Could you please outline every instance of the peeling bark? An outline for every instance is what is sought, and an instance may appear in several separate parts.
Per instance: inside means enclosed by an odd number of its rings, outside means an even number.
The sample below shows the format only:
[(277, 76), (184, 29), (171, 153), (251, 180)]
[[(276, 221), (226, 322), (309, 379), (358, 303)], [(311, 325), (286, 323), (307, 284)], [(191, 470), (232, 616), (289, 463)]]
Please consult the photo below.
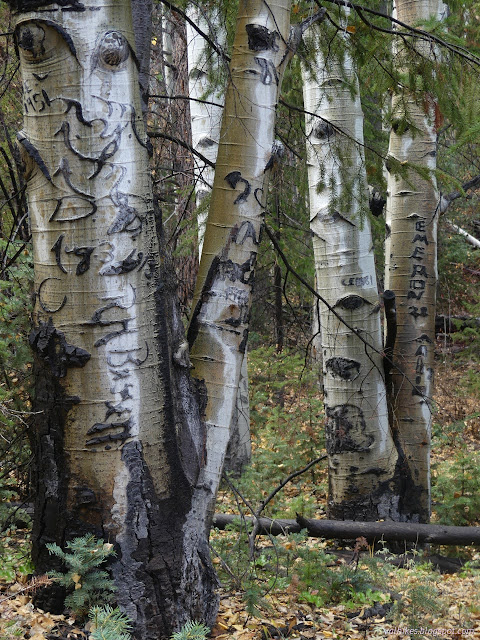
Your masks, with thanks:
[[(323, 367), (324, 400), (326, 415), (326, 444), (329, 457), (329, 492), (328, 511), (331, 518), (361, 520), (398, 519), (397, 454), (389, 428), (382, 360), (381, 322), (370, 225), (364, 214), (369, 202), (363, 153), (363, 115), (359, 98), (358, 83), (349, 51), (343, 52), (342, 64), (340, 53), (330, 49), (325, 60), (322, 54), (322, 30), (314, 25), (312, 39), (316, 58), (310, 69), (303, 70), (306, 117), (307, 155), (311, 218), (317, 290), (330, 307), (319, 301)], [(356, 89), (356, 95), (352, 97), (352, 87)]]
[[(206, 510), (198, 506), (192, 517), (196, 483), (205, 457), (204, 430), (182, 350), (181, 322), (167, 295), (172, 274), (161, 269), (137, 72), (130, 2), (124, 0), (100, 7), (92, 0), (58, 3), (36, 12), (48, 3), (18, 2), (15, 33), (20, 56), (24, 96), (24, 129), (18, 136), (23, 148), (34, 253), (36, 305), (30, 342), (35, 352), (36, 418), (33, 441), (36, 458), (36, 497), (32, 552), (38, 572), (50, 569), (53, 562), (44, 545), (49, 542), (60, 544), (87, 532), (115, 543), (117, 557), (111, 566), (119, 604), (131, 619), (137, 640), (161, 640), (192, 618), (213, 624), (217, 609), (216, 581), (209, 557), (205, 524)], [(58, 607), (63, 594), (49, 592), (41, 596), (48, 607)]]

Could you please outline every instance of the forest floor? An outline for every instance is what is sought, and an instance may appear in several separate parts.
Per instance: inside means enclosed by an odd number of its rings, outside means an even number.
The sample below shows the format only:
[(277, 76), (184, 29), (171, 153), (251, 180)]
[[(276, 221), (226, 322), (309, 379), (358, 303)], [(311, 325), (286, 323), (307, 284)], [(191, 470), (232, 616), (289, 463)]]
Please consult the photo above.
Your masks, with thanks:
[[(480, 637), (480, 549), (440, 547), (411, 550), (403, 568), (387, 563), (384, 552), (365, 547), (356, 562), (353, 546), (339, 546), (335, 541), (307, 538), (299, 534), (274, 538), (258, 537), (254, 560), (249, 559), (246, 531), (213, 531), (214, 562), (222, 581), (219, 616), (210, 636), (216, 640), (239, 640), (363, 638)], [(445, 517), (445, 511), (452, 510), (452, 524), (480, 524), (480, 421), (479, 408), (480, 368), (478, 364), (457, 364), (440, 348), (437, 362), (436, 405), (432, 466), (435, 485), (433, 522)], [(254, 463), (245, 480), (233, 481), (220, 492), (219, 505), (220, 511), (236, 513), (249, 488), (248, 500), (258, 503), (293, 469), (302, 467), (309, 458), (312, 419), (311, 386), (305, 391), (287, 381), (281, 389), (279, 410), (279, 388), (260, 375), (264, 354), (252, 362), (252, 383), (257, 385), (252, 402), (252, 419), (261, 423), (254, 438)], [(71, 614), (51, 615), (34, 607), (29, 589), (28, 530), (17, 528), (4, 535), (0, 543), (0, 640), (19, 638), (34, 640), (77, 640), (89, 638), (90, 631)], [(290, 517), (299, 510), (309, 517), (325, 517), (326, 469), (319, 467), (316, 471), (288, 484), (266, 513), (269, 517)], [(286, 448), (297, 450), (290, 466), (274, 460), (269, 433), (281, 431), (286, 438)], [(428, 559), (438, 555), (459, 557), (464, 566), (456, 572), (440, 572)], [(274, 408), (277, 413), (273, 426), (261, 412), (266, 407), (269, 416)], [(294, 437), (290, 428), (288, 416), (302, 427)], [(434, 504), (440, 494), (444, 511)], [(299, 451), (305, 455), (301, 462), (294, 460)], [(278, 453), (285, 459), (285, 449)]]

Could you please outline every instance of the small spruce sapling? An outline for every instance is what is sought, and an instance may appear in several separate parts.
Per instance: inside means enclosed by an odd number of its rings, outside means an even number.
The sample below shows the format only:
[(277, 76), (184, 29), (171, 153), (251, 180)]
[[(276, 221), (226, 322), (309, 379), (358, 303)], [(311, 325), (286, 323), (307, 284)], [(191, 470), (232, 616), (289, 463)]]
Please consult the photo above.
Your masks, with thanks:
[(89, 616), (91, 624), (91, 632), (90, 636), (91, 640), (130, 640), (131, 636), (130, 632), (131, 626), (129, 618), (117, 608), (113, 608), (109, 605), (99, 606), (92, 606), (89, 612)]
[(206, 636), (210, 631), (208, 627), (201, 623), (192, 621), (186, 623), (182, 629), (172, 635), (171, 640), (206, 640)]
[(96, 540), (94, 536), (88, 534), (82, 537), (76, 538), (66, 544), (67, 550), (63, 551), (57, 544), (51, 543), (46, 545), (50, 553), (55, 555), (63, 561), (66, 567), (66, 573), (54, 571), (48, 573), (49, 578), (53, 579), (66, 588), (67, 594), (64, 605), (76, 614), (82, 616), (86, 615), (90, 607), (98, 603), (107, 603), (112, 601), (115, 587), (107, 571), (98, 569), (108, 558), (115, 555), (113, 545), (100, 540)]

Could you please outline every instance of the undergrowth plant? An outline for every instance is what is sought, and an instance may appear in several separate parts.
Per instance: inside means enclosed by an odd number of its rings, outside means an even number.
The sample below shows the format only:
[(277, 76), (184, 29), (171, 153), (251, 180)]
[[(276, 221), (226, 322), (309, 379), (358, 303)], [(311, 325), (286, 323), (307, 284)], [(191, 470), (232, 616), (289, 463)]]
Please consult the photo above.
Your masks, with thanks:
[[(252, 463), (246, 470), (238, 483), (239, 490), (250, 502), (256, 502), (266, 495), (289, 474), (305, 466), (320, 455), (324, 449), (323, 406), (317, 386), (317, 376), (306, 363), (304, 352), (285, 349), (279, 354), (273, 347), (260, 347), (249, 352), (250, 419), (254, 454)], [(288, 485), (287, 490), (279, 493), (269, 505), (268, 515), (281, 514), (281, 517), (295, 517), (296, 510), (306, 516), (314, 516), (320, 499), (323, 505), (323, 497), (326, 493), (326, 474), (322, 466), (313, 466), (308, 473)]]
[(188, 621), (180, 631), (173, 634), (170, 640), (206, 640), (206, 635), (210, 632), (209, 628), (201, 623), (193, 621)]
[(476, 451), (469, 452), (464, 447), (454, 453), (453, 458), (433, 465), (432, 482), (432, 495), (434, 503), (434, 510), (440, 523), (443, 524), (465, 526), (478, 525), (480, 518), (480, 454)]
[(130, 632), (131, 628), (131, 624), (129, 618), (118, 609), (107, 605), (101, 606), (97, 605), (90, 608), (89, 617), (91, 624), (91, 629), (90, 640), (130, 640), (131, 636)]
[(77, 615), (85, 616), (90, 608), (96, 604), (103, 604), (113, 602), (115, 587), (109, 573), (99, 567), (105, 563), (108, 558), (115, 555), (113, 545), (97, 539), (92, 535), (88, 534), (82, 537), (76, 538), (66, 544), (66, 552), (53, 542), (46, 545), (50, 553), (55, 555), (62, 560), (66, 568), (66, 572), (52, 571), (47, 575), (66, 588), (67, 594), (64, 605)]

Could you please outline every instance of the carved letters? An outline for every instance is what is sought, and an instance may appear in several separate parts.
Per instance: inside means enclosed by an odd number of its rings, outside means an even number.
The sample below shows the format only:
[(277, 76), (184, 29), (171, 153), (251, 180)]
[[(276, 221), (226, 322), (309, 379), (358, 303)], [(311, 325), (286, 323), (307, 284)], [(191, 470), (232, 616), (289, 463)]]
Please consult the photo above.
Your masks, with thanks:
[[(42, 228), (48, 243), (43, 273), (47, 274), (37, 286), (38, 329), (31, 341), (41, 356), (47, 358), (59, 377), (65, 376), (67, 367), (86, 365), (91, 356), (108, 381), (107, 385), (93, 384), (99, 390), (93, 399), (79, 398), (78, 406), (87, 405), (88, 421), (81, 436), (86, 448), (93, 451), (98, 445), (107, 450), (118, 447), (138, 433), (139, 369), (151, 355), (149, 345), (142, 336), (140, 328), (144, 322), (137, 310), (137, 296), (145, 296), (145, 285), (156, 273), (152, 257), (139, 240), (151, 202), (139, 187), (133, 188), (132, 169), (135, 145), (146, 145), (137, 122), (141, 118), (132, 104), (112, 99), (119, 93), (104, 90), (112, 74), (119, 74), (136, 60), (128, 42), (121, 33), (111, 30), (104, 33), (92, 58), (88, 72), (94, 79), (92, 93), (83, 105), (78, 99), (76, 81), (66, 81), (61, 92), (68, 95), (51, 95), (56, 84), (48, 82), (51, 73), (58, 73), (54, 65), (45, 72), (39, 65), (50, 37), (63, 37), (71, 54), (76, 58), (73, 40), (53, 22), (43, 21), (38, 27), (29, 23), (19, 29), (20, 47), (38, 66), (24, 77), (24, 115), (48, 116), (51, 120), (55, 157), (44, 155), (33, 133), (18, 135), (25, 158), (31, 168), (28, 177), (49, 185), (41, 199), (32, 198), (32, 207), (39, 209)], [(75, 305), (77, 335), (90, 334), (86, 344), (93, 345), (93, 354), (68, 344), (60, 331), (46, 333), (45, 313), (51, 325), (51, 316), (58, 319), (59, 326), (69, 326), (70, 308), (68, 317), (61, 313), (66, 305)], [(251, 186), (237, 171), (225, 178), (233, 190), (239, 182), (244, 189), (237, 197), (236, 204), (250, 196)], [(237, 230), (239, 242), (256, 241), (255, 232), (248, 225)], [(37, 50), (29, 43), (33, 28)], [(59, 344), (62, 348), (60, 363), (55, 350)], [(82, 290), (78, 277), (87, 285)], [(251, 266), (245, 264), (244, 277)], [(142, 272), (146, 264), (149, 272)]]

